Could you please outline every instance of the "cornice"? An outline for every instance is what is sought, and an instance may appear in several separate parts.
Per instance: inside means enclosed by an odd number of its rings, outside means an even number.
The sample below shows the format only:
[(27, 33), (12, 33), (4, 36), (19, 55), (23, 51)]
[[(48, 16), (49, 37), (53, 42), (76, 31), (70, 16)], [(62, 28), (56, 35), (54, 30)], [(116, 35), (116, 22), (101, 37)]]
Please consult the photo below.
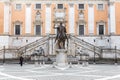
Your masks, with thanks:
[(16, 1), (14, 2), (18, 1), (16, 2), (22, 2), (20, 1), (25, 2), (36, 2), (37, 1), (44, 2), (48, 1), (46, 2), (62, 2), (60, 1), (65, 2), (78, 2), (78, 1), (82, 2), (86, 2), (87, 1), (88, 2), (93, 1), (97, 1), (95, 2), (99, 1), (97, 2), (102, 1), (109, 1), (107, 2), (111, 1), (115, 1), (114, 2), (120, 1), (120, 0), (0, 0), (0, 2), (4, 2), (8, 1), (12, 2)]
[(110, 0), (18, 0), (20, 1), (16, 0), (10, 0), (10, 1), (14, 2), (18, 1), (16, 2), (89, 2), (94, 1), (98, 2), (101, 1), (105, 1), (105, 2)]
[[(21, 1), (110, 1), (108, 0), (18, 0)], [(19, 1), (17, 0), (9, 0), (12, 1)]]
[(102, 3), (115, 2), (120, 2), (120, 0), (0, 0), (0, 2), (4, 2), (17, 3), (26, 3), (24, 4), (29, 3), (35, 3), (40, 2), (38, 3), (49, 4), (47, 3), (52, 4), (56, 3), (54, 4), (58, 3), (61, 3), (74, 4), (84, 3), (89, 4), (93, 4)]

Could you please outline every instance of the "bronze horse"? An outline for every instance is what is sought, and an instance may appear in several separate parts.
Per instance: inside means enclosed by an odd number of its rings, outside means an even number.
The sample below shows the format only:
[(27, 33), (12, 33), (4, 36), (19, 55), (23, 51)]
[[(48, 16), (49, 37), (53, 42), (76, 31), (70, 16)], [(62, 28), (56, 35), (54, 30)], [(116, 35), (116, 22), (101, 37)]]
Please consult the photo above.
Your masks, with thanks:
[(68, 38), (66, 34), (66, 29), (63, 25), (62, 27), (62, 23), (60, 23), (59, 27), (54, 27), (54, 29), (57, 29), (57, 35), (55, 39), (55, 43), (57, 39), (57, 41), (59, 49), (65, 49), (65, 42), (67, 38), (67, 48), (68, 46)]

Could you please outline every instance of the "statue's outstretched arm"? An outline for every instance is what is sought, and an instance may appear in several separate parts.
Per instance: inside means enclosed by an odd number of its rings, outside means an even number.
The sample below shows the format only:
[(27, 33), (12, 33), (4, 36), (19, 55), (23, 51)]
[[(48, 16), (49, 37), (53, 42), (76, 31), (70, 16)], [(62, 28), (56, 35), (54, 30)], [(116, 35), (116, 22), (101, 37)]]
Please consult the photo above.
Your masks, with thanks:
[(55, 24), (53, 28), (56, 29), (59, 27), (55, 27)]
[(52, 28), (57, 29), (59, 27), (54, 27)]

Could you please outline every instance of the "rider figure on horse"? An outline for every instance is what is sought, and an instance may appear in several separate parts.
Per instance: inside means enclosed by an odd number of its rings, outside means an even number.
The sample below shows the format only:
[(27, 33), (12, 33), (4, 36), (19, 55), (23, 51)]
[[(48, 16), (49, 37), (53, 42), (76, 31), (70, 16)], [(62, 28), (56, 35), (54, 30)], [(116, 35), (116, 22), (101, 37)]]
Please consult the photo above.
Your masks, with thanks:
[[(55, 41), (55, 43), (57, 39), (58, 41), (58, 43), (59, 49), (64, 48), (65, 50), (65, 41), (67, 38), (66, 32), (66, 28), (62, 25), (62, 21), (58, 27), (54, 27), (54, 29), (57, 29), (57, 35)], [(62, 45), (61, 47), (61, 43), (62, 41)]]

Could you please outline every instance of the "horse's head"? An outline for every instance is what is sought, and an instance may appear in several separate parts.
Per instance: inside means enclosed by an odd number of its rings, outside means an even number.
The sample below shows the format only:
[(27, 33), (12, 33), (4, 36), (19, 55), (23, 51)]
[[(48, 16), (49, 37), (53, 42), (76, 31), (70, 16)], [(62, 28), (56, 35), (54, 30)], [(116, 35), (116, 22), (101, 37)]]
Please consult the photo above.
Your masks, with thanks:
[(62, 22), (60, 22), (60, 26), (62, 26)]

